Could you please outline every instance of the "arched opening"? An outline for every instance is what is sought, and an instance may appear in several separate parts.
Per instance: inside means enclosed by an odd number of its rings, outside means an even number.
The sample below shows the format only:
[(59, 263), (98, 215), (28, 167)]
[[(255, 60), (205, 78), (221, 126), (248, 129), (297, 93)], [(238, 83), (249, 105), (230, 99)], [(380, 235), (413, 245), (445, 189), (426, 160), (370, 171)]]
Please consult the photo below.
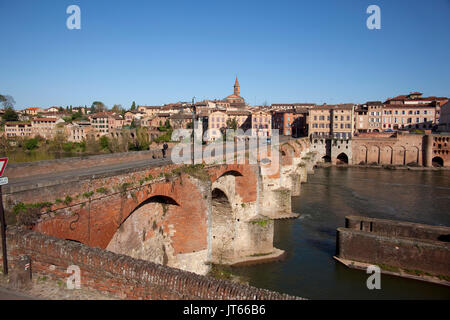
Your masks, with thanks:
[(331, 157), (327, 155), (326, 155), (322, 157), (323, 162), (331, 162)]
[(432, 160), (432, 165), (435, 167), (442, 167), (444, 164), (444, 162), (442, 158), (440, 157), (434, 157)]
[(340, 153), (337, 157), (337, 164), (348, 164), (348, 156), (344, 153)]
[(223, 174), (219, 176), (219, 178), (227, 175), (231, 175), (236, 177), (240, 176), (244, 176), (239, 172), (234, 170), (229, 170), (231, 171), (227, 171), (223, 173)]
[(171, 246), (170, 232), (166, 228), (164, 223), (169, 215), (172, 215), (173, 211), (179, 209), (179, 204), (173, 199), (169, 197), (161, 195), (156, 195), (147, 199), (138, 205), (123, 221), (120, 225), (110, 241), (106, 249), (113, 252), (130, 256), (134, 258), (141, 259), (165, 265), (167, 265), (169, 260), (169, 256), (173, 250)]
[(222, 190), (215, 188), (212, 192), (212, 224), (211, 232), (212, 262), (218, 264), (223, 264), (234, 257), (234, 224), (231, 205), (227, 196)]

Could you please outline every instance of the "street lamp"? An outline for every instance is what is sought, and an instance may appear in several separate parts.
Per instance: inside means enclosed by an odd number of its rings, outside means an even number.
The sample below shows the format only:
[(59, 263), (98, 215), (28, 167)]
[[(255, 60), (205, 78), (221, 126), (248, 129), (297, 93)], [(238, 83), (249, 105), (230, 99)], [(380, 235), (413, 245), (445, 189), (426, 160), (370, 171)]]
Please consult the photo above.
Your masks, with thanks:
[(194, 156), (195, 148), (195, 126), (196, 114), (195, 97), (193, 97), (192, 100), (192, 107), (193, 111), (192, 116), (192, 164), (194, 167), (195, 163), (195, 154)]

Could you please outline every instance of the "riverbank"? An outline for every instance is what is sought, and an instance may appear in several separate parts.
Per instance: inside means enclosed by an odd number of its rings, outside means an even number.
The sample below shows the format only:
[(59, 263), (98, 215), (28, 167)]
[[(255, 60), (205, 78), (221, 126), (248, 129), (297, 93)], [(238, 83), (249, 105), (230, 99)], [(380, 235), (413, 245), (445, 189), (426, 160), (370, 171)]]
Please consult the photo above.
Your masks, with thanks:
[(327, 168), (331, 167), (350, 168), (360, 168), (377, 169), (396, 170), (400, 170), (423, 171), (450, 171), (450, 167), (427, 167), (417, 166), (383, 165), (365, 165), (343, 164), (334, 164), (328, 162), (324, 163), (317, 163), (314, 168)]

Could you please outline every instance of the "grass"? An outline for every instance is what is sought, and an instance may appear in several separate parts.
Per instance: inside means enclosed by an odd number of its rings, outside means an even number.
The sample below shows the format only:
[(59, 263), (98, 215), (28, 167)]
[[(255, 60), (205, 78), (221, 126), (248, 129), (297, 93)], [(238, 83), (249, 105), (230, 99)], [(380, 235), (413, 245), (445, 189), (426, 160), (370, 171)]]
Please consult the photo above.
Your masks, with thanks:
[(73, 200), (73, 198), (71, 196), (67, 195), (64, 200), (64, 204), (69, 205)]
[(210, 276), (218, 279), (227, 280), (231, 280), (235, 277), (231, 271), (227, 268), (225, 267), (221, 267), (214, 265), (212, 265), (210, 272), (207, 274)]
[(262, 227), (266, 227), (269, 222), (269, 220), (257, 220), (255, 221), (254, 221), (249, 222), (255, 225), (257, 224), (258, 225)]
[(255, 257), (266, 256), (272, 254), (272, 252), (268, 252), (270, 253), (259, 253), (251, 255), (251, 257)]
[(97, 189), (96, 190), (97, 193), (106, 194), (108, 191), (106, 188), (102, 187)]
[(81, 195), (85, 198), (89, 198), (95, 193), (92, 191), (90, 192), (86, 192)]
[(120, 190), (122, 191), (126, 191), (131, 185), (132, 184), (127, 182), (120, 185)]
[(202, 181), (209, 181), (210, 177), (208, 171), (205, 169), (203, 164), (198, 164), (194, 165), (185, 165), (177, 168), (172, 171), (173, 174), (181, 175), (183, 173), (187, 174)]

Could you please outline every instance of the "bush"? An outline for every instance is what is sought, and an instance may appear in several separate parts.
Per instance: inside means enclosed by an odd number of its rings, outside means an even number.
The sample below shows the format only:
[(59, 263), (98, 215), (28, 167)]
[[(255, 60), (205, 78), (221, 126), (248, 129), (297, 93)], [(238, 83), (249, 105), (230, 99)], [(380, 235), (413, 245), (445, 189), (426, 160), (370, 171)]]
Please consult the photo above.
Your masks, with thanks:
[(108, 137), (104, 136), (102, 136), (99, 140), (100, 145), (101, 149), (108, 149), (109, 151), (109, 141)]
[(25, 141), (24, 146), (27, 150), (33, 150), (37, 148), (38, 146), (38, 139), (34, 138), (30, 139), (29, 139)]
[(173, 130), (172, 129), (168, 129), (164, 134), (160, 136), (155, 139), (153, 140), (158, 143), (165, 142), (170, 142)]
[(75, 147), (75, 144), (72, 142), (67, 142), (63, 144), (63, 150), (66, 152), (72, 152)]

